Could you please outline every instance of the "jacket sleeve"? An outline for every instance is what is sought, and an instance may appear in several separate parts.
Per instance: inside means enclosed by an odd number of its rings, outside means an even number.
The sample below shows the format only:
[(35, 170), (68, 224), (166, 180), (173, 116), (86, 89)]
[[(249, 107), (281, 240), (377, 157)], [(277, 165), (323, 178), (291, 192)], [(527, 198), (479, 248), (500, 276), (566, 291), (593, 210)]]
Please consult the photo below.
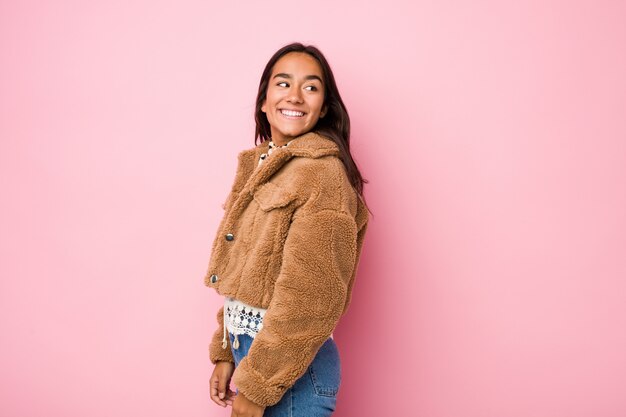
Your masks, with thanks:
[(256, 336), (247, 354), (238, 365), (233, 375), (233, 382), (248, 399), (260, 405), (268, 406), (276, 404), (287, 390), (304, 374), (321, 346), (331, 334), (344, 310), (350, 284), (358, 257), (357, 226), (354, 218), (347, 213), (326, 209), (309, 214), (294, 215), (285, 241), (281, 269), (274, 287), (272, 299), (263, 319), (263, 326)]
[(227, 337), (227, 345), (225, 349), (222, 347), (223, 341), (224, 322), (223, 317), (224, 307), (222, 306), (218, 311), (217, 316), (218, 328), (213, 335), (209, 347), (209, 351), (210, 361), (215, 364), (219, 361), (235, 362), (232, 354), (229, 337)]

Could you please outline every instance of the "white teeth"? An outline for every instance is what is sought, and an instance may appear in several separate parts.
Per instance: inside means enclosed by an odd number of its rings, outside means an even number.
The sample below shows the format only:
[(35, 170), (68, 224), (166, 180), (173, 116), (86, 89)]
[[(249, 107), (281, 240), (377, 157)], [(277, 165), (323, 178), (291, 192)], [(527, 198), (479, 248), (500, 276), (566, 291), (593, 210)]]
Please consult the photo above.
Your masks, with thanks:
[(288, 116), (302, 116), (305, 114), (302, 112), (287, 110), (283, 110), (285, 109), (281, 110), (281, 113)]

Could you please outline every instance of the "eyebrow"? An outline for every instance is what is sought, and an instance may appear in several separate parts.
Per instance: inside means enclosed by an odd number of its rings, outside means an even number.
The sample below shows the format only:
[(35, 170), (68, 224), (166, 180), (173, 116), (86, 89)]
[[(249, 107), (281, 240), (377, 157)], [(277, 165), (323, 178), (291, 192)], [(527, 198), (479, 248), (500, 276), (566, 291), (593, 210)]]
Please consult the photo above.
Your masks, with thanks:
[[(323, 82), (321, 78), (319, 76), (315, 75), (308, 75), (304, 77), (305, 80), (309, 80), (314, 79), (318, 80), (322, 85), (323, 83)], [(292, 75), (291, 74), (283, 73), (278, 73), (272, 78), (276, 78), (279, 77), (291, 79), (292, 77)]]

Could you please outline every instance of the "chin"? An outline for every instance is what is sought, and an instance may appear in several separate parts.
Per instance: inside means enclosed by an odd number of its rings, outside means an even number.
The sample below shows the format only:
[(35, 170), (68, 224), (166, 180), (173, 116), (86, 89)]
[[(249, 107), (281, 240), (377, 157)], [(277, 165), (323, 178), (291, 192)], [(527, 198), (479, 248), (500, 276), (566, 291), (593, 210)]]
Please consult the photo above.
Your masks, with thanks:
[(303, 130), (299, 130), (297, 131), (281, 131), (281, 134), (286, 137), (296, 137), (301, 135), (305, 133), (305, 131)]

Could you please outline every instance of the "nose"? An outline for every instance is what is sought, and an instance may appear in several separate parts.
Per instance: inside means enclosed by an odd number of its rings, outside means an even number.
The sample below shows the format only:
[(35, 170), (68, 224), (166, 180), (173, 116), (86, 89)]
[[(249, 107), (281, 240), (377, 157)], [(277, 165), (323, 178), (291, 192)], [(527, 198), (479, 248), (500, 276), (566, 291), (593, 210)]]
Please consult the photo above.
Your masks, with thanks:
[(301, 103), (303, 102), (300, 90), (297, 88), (293, 88), (289, 93), (288, 98), (287, 96), (287, 101), (291, 103)]

